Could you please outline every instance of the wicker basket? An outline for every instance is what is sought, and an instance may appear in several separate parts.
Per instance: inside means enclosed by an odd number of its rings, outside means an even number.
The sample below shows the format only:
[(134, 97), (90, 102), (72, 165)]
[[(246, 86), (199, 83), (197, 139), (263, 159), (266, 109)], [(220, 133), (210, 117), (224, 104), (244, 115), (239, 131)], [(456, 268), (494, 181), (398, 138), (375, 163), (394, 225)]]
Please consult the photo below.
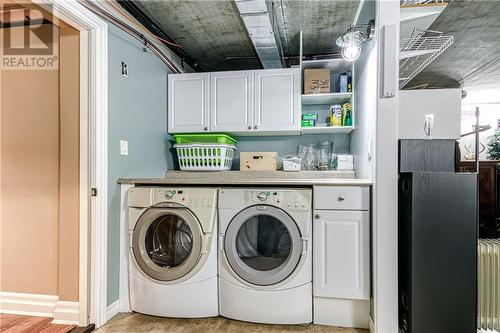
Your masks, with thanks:
[(188, 171), (222, 171), (231, 169), (234, 152), (236, 149), (234, 145), (220, 144), (175, 144), (173, 148), (176, 148), (180, 169)]

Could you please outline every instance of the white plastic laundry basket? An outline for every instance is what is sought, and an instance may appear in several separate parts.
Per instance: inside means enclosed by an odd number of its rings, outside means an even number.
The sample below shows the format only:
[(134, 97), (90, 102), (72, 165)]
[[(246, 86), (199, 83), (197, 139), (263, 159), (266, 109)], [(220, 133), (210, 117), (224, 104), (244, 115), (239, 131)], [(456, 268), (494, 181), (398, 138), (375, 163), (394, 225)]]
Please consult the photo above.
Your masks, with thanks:
[(234, 152), (236, 149), (234, 145), (220, 144), (175, 144), (174, 147), (177, 151), (179, 165), (181, 170), (198, 171), (222, 171), (231, 169)]

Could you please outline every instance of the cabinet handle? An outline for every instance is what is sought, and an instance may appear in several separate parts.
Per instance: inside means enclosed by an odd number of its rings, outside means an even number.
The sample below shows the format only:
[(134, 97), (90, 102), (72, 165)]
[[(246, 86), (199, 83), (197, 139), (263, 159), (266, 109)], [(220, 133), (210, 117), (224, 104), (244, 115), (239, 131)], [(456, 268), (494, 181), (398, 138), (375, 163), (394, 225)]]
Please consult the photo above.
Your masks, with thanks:
[(343, 196), (338, 196), (337, 199), (339, 201), (344, 201), (345, 199), (345, 197)]
[(258, 126), (256, 125), (255, 124), (254, 129), (258, 129)]
[(322, 218), (321, 217), (321, 216), (318, 212), (316, 215), (315, 213), (315, 218), (318, 219)]
[(208, 131), (208, 127), (204, 127), (204, 131)]
[(251, 130), (252, 128), (252, 126), (248, 126), (248, 130)]

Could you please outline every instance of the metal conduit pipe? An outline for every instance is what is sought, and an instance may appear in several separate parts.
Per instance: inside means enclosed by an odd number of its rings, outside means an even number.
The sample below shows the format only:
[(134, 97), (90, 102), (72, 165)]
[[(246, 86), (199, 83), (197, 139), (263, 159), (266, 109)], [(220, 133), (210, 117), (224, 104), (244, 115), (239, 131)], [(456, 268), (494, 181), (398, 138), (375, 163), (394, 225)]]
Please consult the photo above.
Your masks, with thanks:
[(146, 47), (150, 49), (173, 73), (180, 73), (182, 72), (177, 66), (165, 53), (146, 37), (139, 31), (118, 19), (112, 15), (105, 11), (88, 1), (84, 0), (78, 0), (79, 3), (91, 11), (95, 14), (107, 21), (110, 22), (119, 27), (133, 37), (138, 40)]

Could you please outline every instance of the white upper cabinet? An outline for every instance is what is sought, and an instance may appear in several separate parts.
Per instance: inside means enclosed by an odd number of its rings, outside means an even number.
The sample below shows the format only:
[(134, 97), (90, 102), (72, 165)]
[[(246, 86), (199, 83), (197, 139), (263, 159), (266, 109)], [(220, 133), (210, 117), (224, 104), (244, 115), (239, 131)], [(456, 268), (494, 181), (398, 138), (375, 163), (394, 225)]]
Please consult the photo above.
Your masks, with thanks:
[(370, 253), (369, 248), (370, 242), (369, 211), (351, 211), (315, 210), (315, 218), (313, 228), (313, 249), (314, 253), (313, 262), (313, 293), (315, 297), (322, 297), (367, 300), (370, 296), (370, 286), (369, 263)]
[(227, 132), (242, 135), (249, 135), (261, 133), (274, 134), (283, 134), (300, 133), (300, 69), (286, 69), (247, 71), (238, 71), (169, 75), (168, 109), (168, 128), (170, 133), (201, 132)]
[(210, 130), (214, 132), (244, 132), (252, 129), (253, 123), (253, 107), (254, 77), (252, 71), (233, 71), (229, 72), (219, 72), (211, 73), (211, 126)]
[(201, 132), (209, 131), (209, 109), (210, 105), (209, 100), (210, 89), (209, 88), (210, 73), (192, 73), (188, 74), (168, 74), (168, 130), (172, 133)]
[(261, 70), (255, 71), (255, 84), (256, 88), (255, 95), (255, 110), (254, 131), (264, 131), (268, 132), (279, 131), (289, 131), (300, 130), (299, 102), (300, 92), (300, 69), (283, 69)]

